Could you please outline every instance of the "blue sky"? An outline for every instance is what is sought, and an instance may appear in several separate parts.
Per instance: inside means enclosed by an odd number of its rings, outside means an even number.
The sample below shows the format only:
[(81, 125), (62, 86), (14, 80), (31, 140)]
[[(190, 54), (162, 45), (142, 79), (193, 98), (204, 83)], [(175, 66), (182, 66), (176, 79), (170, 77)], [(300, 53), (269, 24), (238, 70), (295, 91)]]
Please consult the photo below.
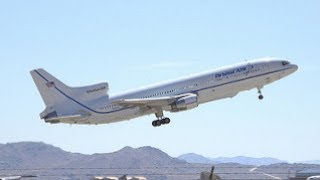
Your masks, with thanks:
[[(320, 1), (314, 1), (188, 1), (23, 1), (13, 1), (0, 1), (0, 61), (1, 65), (0, 78), (2, 85), (0, 90), (1, 100), (0, 143), (24, 141), (41, 141), (58, 146), (68, 151), (85, 153), (110, 152), (115, 151), (125, 146), (153, 146), (161, 149), (173, 156), (177, 156), (183, 153), (193, 152), (212, 157), (243, 155), (257, 157), (269, 156), (291, 161), (320, 159), (319, 129), (320, 121), (318, 114), (320, 98), (320, 88), (318, 74), (320, 70), (319, 56), (320, 48)], [(262, 89), (266, 100), (258, 101), (256, 90), (242, 93), (232, 99), (226, 99), (202, 105), (197, 109), (176, 114), (165, 114), (173, 119), (171, 125), (153, 129), (151, 123), (155, 116), (147, 116), (130, 121), (107, 125), (91, 126), (49, 125), (39, 119), (39, 114), (45, 107), (29, 74), (30, 70), (40, 67), (44, 68), (71, 86), (81, 86), (105, 81), (109, 83), (111, 94), (121, 91), (209, 69), (242, 61), (266, 56), (287, 58), (300, 66), (297, 73)]]

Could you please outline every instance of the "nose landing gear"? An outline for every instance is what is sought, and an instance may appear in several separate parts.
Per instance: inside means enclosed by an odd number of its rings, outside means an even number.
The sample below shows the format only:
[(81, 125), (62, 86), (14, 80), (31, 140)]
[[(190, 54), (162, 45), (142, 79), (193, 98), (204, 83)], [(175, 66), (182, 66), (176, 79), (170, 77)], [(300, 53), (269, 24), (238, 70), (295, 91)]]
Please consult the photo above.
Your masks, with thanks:
[(258, 98), (259, 100), (263, 100), (264, 96), (263, 96), (260, 88), (258, 88), (258, 94), (259, 94)]

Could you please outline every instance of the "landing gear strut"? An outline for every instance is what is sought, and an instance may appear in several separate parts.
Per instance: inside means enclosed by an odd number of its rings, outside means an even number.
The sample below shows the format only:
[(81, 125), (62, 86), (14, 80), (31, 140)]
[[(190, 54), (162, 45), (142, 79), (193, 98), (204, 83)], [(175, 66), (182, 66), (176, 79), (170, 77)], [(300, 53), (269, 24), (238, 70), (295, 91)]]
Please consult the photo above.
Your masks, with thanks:
[(264, 98), (264, 97), (261, 92), (261, 89), (258, 89), (258, 95), (259, 93), (258, 99), (261, 100)]
[(157, 118), (157, 120), (154, 120), (152, 123), (152, 124), (154, 127), (158, 127), (162, 125), (169, 124), (171, 120), (163, 115), (163, 111), (162, 109), (158, 109), (157, 112), (156, 114), (155, 112), (155, 114)]

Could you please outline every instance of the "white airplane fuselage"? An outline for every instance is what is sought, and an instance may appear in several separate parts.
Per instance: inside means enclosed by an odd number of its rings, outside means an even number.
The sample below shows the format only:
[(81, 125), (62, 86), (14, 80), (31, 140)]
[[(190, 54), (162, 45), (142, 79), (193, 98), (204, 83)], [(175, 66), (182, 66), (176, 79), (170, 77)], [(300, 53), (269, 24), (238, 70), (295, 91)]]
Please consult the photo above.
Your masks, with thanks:
[[(82, 108), (83, 112), (90, 114), (79, 119), (69, 118), (62, 118), (57, 121), (61, 123), (94, 124), (100, 124), (109, 123), (132, 119), (149, 114), (156, 114), (157, 118), (161, 119), (163, 115), (163, 111), (177, 112), (194, 108), (201, 104), (220, 99), (233, 97), (240, 92), (256, 88), (260, 91), (264, 86), (282, 78), (294, 72), (298, 69), (298, 65), (290, 64), (287, 60), (270, 58), (244, 62), (224, 67), (178, 79), (149, 86), (135, 90), (129, 91), (98, 100), (94, 104), (82, 103), (74, 98), (68, 96), (67, 92), (61, 92), (68, 98)], [(179, 105), (175, 100), (169, 101), (171, 96), (178, 100), (181, 94), (188, 98), (182, 100), (186, 105), (179, 109)], [(156, 102), (161, 102), (163, 98), (169, 98), (168, 104), (158, 106)], [(119, 103), (119, 100), (129, 100), (128, 104)], [(149, 106), (149, 99), (154, 103)], [(195, 101), (188, 104), (193, 98)], [(135, 101), (130, 104), (130, 100)], [(263, 98), (261, 94), (260, 98)]]

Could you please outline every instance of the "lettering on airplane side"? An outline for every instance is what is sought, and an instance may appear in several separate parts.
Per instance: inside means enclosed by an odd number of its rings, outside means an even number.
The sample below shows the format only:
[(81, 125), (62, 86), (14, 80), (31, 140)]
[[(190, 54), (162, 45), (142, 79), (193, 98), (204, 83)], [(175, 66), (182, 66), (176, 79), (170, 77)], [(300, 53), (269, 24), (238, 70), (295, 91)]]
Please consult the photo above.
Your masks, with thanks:
[(95, 92), (106, 89), (106, 86), (103, 86), (89, 90), (87, 90), (88, 95), (90, 93), (91, 93)]
[(247, 69), (247, 67), (240, 67), (240, 68), (227, 71), (226, 72), (218, 73), (214, 76), (217, 78), (222, 77), (230, 75), (237, 73), (246, 71)]

